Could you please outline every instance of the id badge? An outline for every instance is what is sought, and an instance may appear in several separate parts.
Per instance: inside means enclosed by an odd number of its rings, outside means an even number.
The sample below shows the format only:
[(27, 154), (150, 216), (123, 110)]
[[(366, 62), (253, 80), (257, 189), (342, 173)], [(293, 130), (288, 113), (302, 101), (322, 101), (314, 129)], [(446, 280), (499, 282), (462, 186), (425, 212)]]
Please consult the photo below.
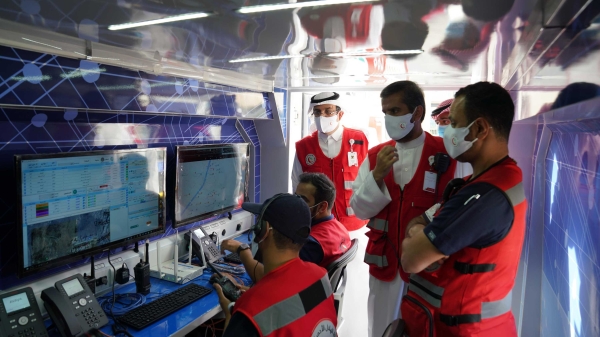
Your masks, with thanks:
[(423, 190), (428, 192), (435, 193), (436, 189), (437, 173), (429, 171), (426, 171), (425, 173)]
[(348, 160), (349, 166), (358, 166), (358, 162), (357, 153), (355, 152), (348, 152)]

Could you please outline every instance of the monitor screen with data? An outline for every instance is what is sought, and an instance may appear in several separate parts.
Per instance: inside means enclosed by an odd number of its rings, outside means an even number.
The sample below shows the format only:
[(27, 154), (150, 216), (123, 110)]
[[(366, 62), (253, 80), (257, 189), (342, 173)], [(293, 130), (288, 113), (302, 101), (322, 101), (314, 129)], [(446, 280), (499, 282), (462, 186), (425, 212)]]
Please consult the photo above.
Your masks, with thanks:
[(166, 148), (140, 149), (15, 156), (20, 209), (20, 240), (19, 248), (20, 262), (19, 275), (23, 276), (70, 262), (111, 247), (123, 246), (163, 232), (165, 228), (164, 213)]
[(175, 203), (175, 227), (201, 220), (240, 208), (242, 203), (248, 200), (249, 144), (222, 144), (191, 146), (178, 146), (177, 151), (177, 161)]

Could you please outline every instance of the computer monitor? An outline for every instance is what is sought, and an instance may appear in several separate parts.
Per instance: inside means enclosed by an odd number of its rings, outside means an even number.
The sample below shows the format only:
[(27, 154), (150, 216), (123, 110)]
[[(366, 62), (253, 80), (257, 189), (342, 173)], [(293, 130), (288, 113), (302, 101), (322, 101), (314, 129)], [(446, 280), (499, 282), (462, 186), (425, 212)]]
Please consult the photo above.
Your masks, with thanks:
[(175, 196), (175, 216), (174, 227), (185, 225), (240, 208), (242, 203), (248, 200), (249, 144), (245, 143), (237, 144), (221, 144), (190, 146), (177, 146), (177, 162)]
[(24, 276), (70, 262), (106, 249), (122, 246), (165, 232), (165, 182), (166, 148), (121, 150), (25, 155), (15, 155), (16, 175), (18, 179), (19, 227), (19, 276)]

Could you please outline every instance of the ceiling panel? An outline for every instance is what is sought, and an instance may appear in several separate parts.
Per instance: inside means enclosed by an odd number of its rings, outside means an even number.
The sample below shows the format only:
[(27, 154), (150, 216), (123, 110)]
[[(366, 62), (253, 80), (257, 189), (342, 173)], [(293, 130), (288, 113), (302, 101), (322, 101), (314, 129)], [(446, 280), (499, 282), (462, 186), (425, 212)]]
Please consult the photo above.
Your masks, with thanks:
[[(563, 86), (575, 80), (598, 82), (600, 68), (597, 47), (600, 31), (596, 17), (600, 8), (600, 0), (488, 0), (472, 1), (450, 0), (394, 0), (332, 5), (324, 5), (326, 1), (311, 1), (321, 6), (308, 6), (306, 1), (289, 1), (284, 4), (305, 6), (300, 8), (245, 14), (239, 11), (249, 6), (281, 4), (272, 0), (156, 0), (150, 1), (128, 0), (101, 1), (97, 0), (5, 0), (0, 10), (0, 19), (26, 25), (40, 32), (41, 39), (64, 35), (88, 41), (89, 56), (110, 58), (111, 46), (118, 50), (130, 50), (122, 56), (143, 55), (149, 71), (158, 71), (153, 64), (159, 62), (161, 70), (201, 68), (205, 76), (227, 74), (229, 81), (236, 76), (216, 70), (232, 70), (245, 77), (273, 81), (277, 87), (290, 88), (330, 86), (345, 87), (380, 87), (394, 80), (410, 79), (428, 87), (459, 87), (480, 80), (491, 80), (503, 83), (510, 89)], [(208, 17), (149, 25), (112, 31), (109, 26), (178, 17), (202, 12)], [(31, 41), (32, 32), (28, 30), (28, 38), (17, 44), (20, 49), (47, 41)], [(84, 44), (75, 43), (73, 52), (81, 53)], [(100, 56), (98, 46), (105, 46)], [(60, 55), (70, 53), (65, 48)], [(410, 51), (415, 54), (398, 54)]]

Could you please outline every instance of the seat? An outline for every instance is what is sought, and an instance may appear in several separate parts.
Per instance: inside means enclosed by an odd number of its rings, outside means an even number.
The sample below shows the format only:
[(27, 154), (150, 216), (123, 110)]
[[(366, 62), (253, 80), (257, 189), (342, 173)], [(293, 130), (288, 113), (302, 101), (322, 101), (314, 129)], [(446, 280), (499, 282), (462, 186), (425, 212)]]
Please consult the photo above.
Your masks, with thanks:
[(338, 332), (343, 322), (343, 318), (341, 316), (343, 301), (343, 297), (346, 285), (347, 277), (347, 272), (346, 267), (355, 257), (358, 250), (358, 239), (352, 239), (350, 248), (339, 258), (330, 264), (327, 268), (328, 274), (334, 295), (334, 303), (337, 315), (338, 322), (337, 326)]

